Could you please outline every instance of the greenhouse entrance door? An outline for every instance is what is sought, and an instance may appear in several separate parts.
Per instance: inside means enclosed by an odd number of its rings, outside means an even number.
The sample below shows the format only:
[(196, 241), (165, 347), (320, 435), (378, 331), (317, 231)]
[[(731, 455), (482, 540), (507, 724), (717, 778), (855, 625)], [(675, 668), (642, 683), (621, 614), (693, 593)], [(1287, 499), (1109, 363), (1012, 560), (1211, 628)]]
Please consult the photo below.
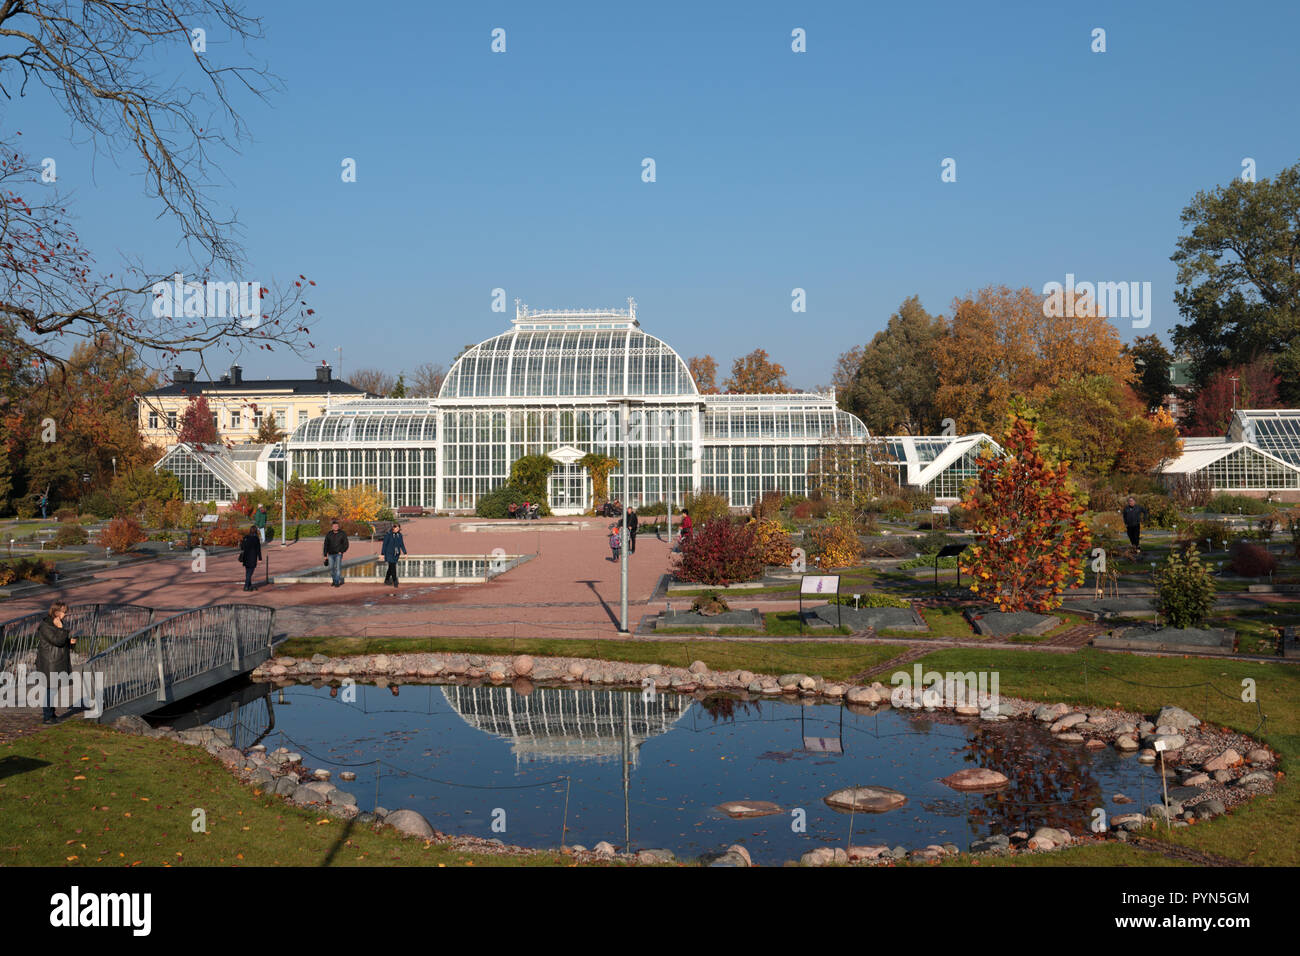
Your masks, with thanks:
[(559, 515), (583, 514), (589, 506), (591, 498), (590, 478), (585, 468), (576, 464), (582, 453), (577, 449), (567, 446), (554, 450), (548, 455), (558, 463), (548, 477), (548, 503), (552, 512)]

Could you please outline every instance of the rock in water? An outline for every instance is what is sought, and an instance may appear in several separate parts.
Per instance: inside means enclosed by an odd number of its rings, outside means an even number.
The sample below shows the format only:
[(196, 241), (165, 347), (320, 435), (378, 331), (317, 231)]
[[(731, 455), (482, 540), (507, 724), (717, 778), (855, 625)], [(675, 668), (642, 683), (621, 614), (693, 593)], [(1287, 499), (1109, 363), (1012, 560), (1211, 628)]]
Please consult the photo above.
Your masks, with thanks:
[(941, 782), (955, 790), (968, 791), (993, 789), (1004, 786), (1008, 783), (1008, 778), (1000, 772), (985, 768), (966, 768), (941, 779)]
[(757, 817), (781, 813), (781, 806), (768, 801), (754, 800), (736, 800), (734, 801), (727, 801), (719, 805), (717, 809), (734, 818), (742, 818)]
[(867, 785), (838, 790), (824, 798), (824, 802), (835, 809), (847, 812), (886, 812), (904, 804), (908, 798), (899, 791), (883, 786)]

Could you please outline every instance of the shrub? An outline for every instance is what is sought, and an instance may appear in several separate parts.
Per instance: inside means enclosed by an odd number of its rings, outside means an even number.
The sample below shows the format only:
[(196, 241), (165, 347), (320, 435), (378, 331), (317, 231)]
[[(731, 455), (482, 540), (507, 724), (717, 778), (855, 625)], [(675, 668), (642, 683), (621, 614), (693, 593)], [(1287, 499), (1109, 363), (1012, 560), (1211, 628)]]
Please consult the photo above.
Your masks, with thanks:
[[(913, 605), (910, 600), (899, 596), (876, 592), (861, 594), (860, 600), (855, 605), (860, 608), (886, 607), (897, 608), (909, 608)], [(841, 592), (838, 598), (831, 596), (830, 603), (837, 603), (851, 607), (855, 606), (854, 595)]]
[(1179, 542), (1194, 542), (1198, 544), (1207, 540), (1211, 542), (1210, 550), (1224, 542), (1231, 540), (1235, 533), (1231, 525), (1224, 521), (1216, 520), (1197, 520), (1180, 527), (1178, 533)]
[[(373, 534), (373, 526), (365, 522), (342, 520), (339, 528), (347, 535), (350, 540), (369, 540)], [(322, 537), (331, 530), (332, 518), (322, 518), (315, 532)]]
[(1146, 522), (1148, 526), (1166, 530), (1170, 529), (1185, 522), (1176, 504), (1167, 495), (1153, 494), (1138, 495), (1138, 504), (1146, 509)]
[(754, 536), (755, 546), (760, 557), (765, 565), (782, 566), (791, 564), (792, 555), (792, 543), (789, 535), (778, 522), (770, 518), (750, 519), (749, 526)]
[(1117, 512), (1122, 509), (1123, 502), (1118, 493), (1112, 486), (1101, 481), (1097, 481), (1090, 484), (1086, 489), (1089, 509), (1098, 512)]
[(388, 506), (383, 495), (376, 485), (360, 484), (348, 488), (338, 489), (333, 493), (334, 505), (331, 517), (336, 517), (344, 521), (365, 522), (377, 520), (380, 511)]
[(754, 519), (775, 518), (781, 509), (782, 497), (780, 492), (770, 490), (762, 493), (760, 497), (756, 498), (751, 508), (751, 515)]
[(932, 555), (937, 553), (944, 547), (955, 542), (953, 538), (941, 531), (933, 531), (921, 537), (918, 542), (917, 549), (921, 555)]
[(825, 518), (829, 509), (829, 503), (822, 499), (816, 500), (804, 500), (797, 503), (793, 508), (791, 514), (792, 518), (798, 521), (815, 520)]
[(691, 606), (691, 611), (706, 616), (712, 616), (730, 611), (730, 607), (722, 596), (716, 591), (711, 590), (695, 598)]
[(1094, 515), (1088, 520), (1088, 524), (1095, 538), (1121, 541), (1125, 538), (1126, 530), (1122, 518), (1114, 512), (1103, 512)]
[(908, 570), (920, 568), (934, 569), (936, 565), (941, 569), (954, 569), (958, 567), (960, 556), (950, 556), (936, 559), (935, 554), (919, 555), (919, 556), (903, 562), (898, 566), (898, 570)]
[(1215, 584), (1194, 543), (1182, 552), (1175, 550), (1170, 553), (1163, 565), (1158, 568), (1155, 577), (1157, 613), (1165, 617), (1169, 628), (1199, 627), (1214, 605)]
[(726, 518), (730, 513), (728, 501), (726, 496), (712, 492), (698, 490), (685, 496), (682, 508), (688, 510), (694, 525), (699, 526), (719, 518)]
[(658, 501), (637, 506), (635, 510), (639, 517), (652, 517), (663, 516), (667, 514), (667, 503), (664, 501)]
[(805, 544), (810, 562), (823, 570), (854, 565), (861, 559), (861, 544), (855, 531), (841, 524), (833, 524), (823, 527), (811, 529), (806, 535)]
[(1260, 577), (1271, 575), (1277, 568), (1277, 558), (1262, 546), (1245, 541), (1237, 541), (1232, 544), (1229, 565), (1233, 572), (1244, 577)]
[(1021, 415), (1013, 415), (1002, 445), (1006, 456), (981, 455), (977, 460), (978, 479), (968, 486), (963, 504), (974, 514), (975, 540), (962, 557), (961, 566), (973, 575), (972, 592), (1001, 610), (1047, 612), (1061, 605), (1064, 588), (1082, 582), (1092, 536), (1082, 518), (1085, 508), (1064, 464), (1050, 460), (1040, 451), (1036, 425)]
[(1275, 511), (1261, 516), (1257, 519), (1254, 535), (1258, 540), (1268, 543), (1276, 532), (1284, 526), (1284, 516), (1279, 512)]
[(85, 511), (101, 519), (109, 519), (119, 514), (121, 510), (115, 498), (109, 492), (100, 490), (89, 494), (82, 500), (82, 506)]
[(53, 516), (58, 522), (76, 521), (79, 516), (78, 509), (71, 507), (64, 507), (55, 511)]
[(710, 585), (724, 585), (756, 579), (761, 575), (764, 565), (756, 547), (754, 534), (750, 526), (716, 518), (696, 527), (683, 544), (675, 572), (680, 579)]
[(101, 534), (100, 543), (118, 554), (128, 552), (137, 544), (147, 540), (147, 536), (136, 519), (130, 516), (114, 518)]
[(38, 510), (35, 501), (29, 498), (16, 499), (14, 506), (16, 516), (21, 519), (29, 519), (35, 517)]
[[(475, 512), (477, 516), (487, 518), (509, 518), (509, 505), (513, 503), (520, 507), (526, 502), (540, 504), (539, 514), (547, 515), (551, 513), (544, 497), (540, 498), (530, 495), (523, 489), (515, 485), (508, 483), (480, 497), (477, 502)], [(328, 529), (328, 522), (324, 526)]]
[(89, 535), (85, 527), (79, 524), (69, 524), (59, 528), (54, 538), (56, 545), (64, 546), (85, 544), (89, 540)]
[(1210, 513), (1227, 514), (1264, 514), (1273, 510), (1272, 505), (1259, 499), (1243, 495), (1220, 493), (1212, 498), (1205, 509)]
[(245, 532), (241, 527), (233, 524), (221, 524), (206, 530), (202, 534), (202, 543), (207, 546), (214, 547), (239, 547)]
[(872, 500), (866, 507), (870, 511), (883, 515), (887, 520), (896, 521), (905, 520), (911, 513), (912, 509), (910, 503), (901, 497), (891, 496), (886, 496)]
[(123, 471), (111, 486), (110, 493), (119, 506), (119, 512), (135, 512), (148, 500), (164, 501), (168, 499), (183, 497), (179, 479), (172, 472), (165, 470), (157, 471), (149, 465), (141, 464)]
[(7, 562), (0, 563), (0, 586), (9, 584), (16, 580), (25, 580), (43, 583), (47, 583), (54, 572), (54, 563), (46, 559), (31, 557), (20, 557)]

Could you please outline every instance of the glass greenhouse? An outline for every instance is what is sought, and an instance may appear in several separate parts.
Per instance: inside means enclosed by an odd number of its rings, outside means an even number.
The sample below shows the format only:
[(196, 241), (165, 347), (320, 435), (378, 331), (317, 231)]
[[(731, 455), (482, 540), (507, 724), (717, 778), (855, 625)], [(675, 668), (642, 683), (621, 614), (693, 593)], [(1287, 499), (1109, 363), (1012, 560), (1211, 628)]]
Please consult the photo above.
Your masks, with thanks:
[[(615, 458), (627, 465), (609, 474), (609, 495), (638, 506), (668, 500), (679, 504), (687, 493), (700, 489), (725, 494), (733, 507), (748, 507), (761, 493), (806, 494), (820, 486), (808, 476), (821, 468), (828, 448), (875, 445), (862, 421), (837, 407), (834, 393), (701, 394), (682, 358), (670, 346), (641, 330), (632, 300), (626, 310), (538, 311), (519, 306), (510, 329), (465, 350), (455, 361), (436, 398), (330, 401), (323, 414), (302, 424), (266, 458), (266, 483), (278, 482), (287, 458), (289, 472), (339, 488), (361, 483), (376, 484), (393, 507), (416, 506), (442, 511), (473, 511), (478, 499), (507, 482), (512, 464), (525, 455), (545, 454), (557, 462), (548, 482), (548, 503), (556, 514), (581, 513), (592, 505), (591, 476), (577, 462), (590, 452)], [(981, 436), (887, 439), (904, 483), (955, 499), (973, 472), (973, 459), (989, 438)]]

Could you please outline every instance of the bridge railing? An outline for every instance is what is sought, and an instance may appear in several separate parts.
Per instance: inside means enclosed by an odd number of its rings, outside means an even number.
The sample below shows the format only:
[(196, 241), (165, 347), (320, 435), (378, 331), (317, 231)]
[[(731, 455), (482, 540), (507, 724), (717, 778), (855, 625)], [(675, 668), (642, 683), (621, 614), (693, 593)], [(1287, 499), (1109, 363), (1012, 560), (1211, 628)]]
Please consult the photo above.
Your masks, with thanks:
[[(70, 606), (63, 626), (78, 643), (71, 649), (74, 655), (84, 658), (92, 657), (113, 644), (151, 624), (154, 613), (151, 608), (137, 605), (104, 603)], [(16, 673), (19, 666), (25, 666), (29, 672), (34, 670), (37, 646), (36, 632), (48, 613), (41, 611), (0, 624), (0, 672)]]
[(155, 621), (120, 640), (88, 659), (81, 669), (103, 674), (103, 709), (107, 711), (147, 695), (152, 695), (160, 702), (168, 700), (168, 687), (225, 665), (230, 665), (232, 675), (242, 670), (241, 661), (254, 650), (269, 647), (273, 641), (274, 609), (266, 606), (230, 604), (198, 608)]

